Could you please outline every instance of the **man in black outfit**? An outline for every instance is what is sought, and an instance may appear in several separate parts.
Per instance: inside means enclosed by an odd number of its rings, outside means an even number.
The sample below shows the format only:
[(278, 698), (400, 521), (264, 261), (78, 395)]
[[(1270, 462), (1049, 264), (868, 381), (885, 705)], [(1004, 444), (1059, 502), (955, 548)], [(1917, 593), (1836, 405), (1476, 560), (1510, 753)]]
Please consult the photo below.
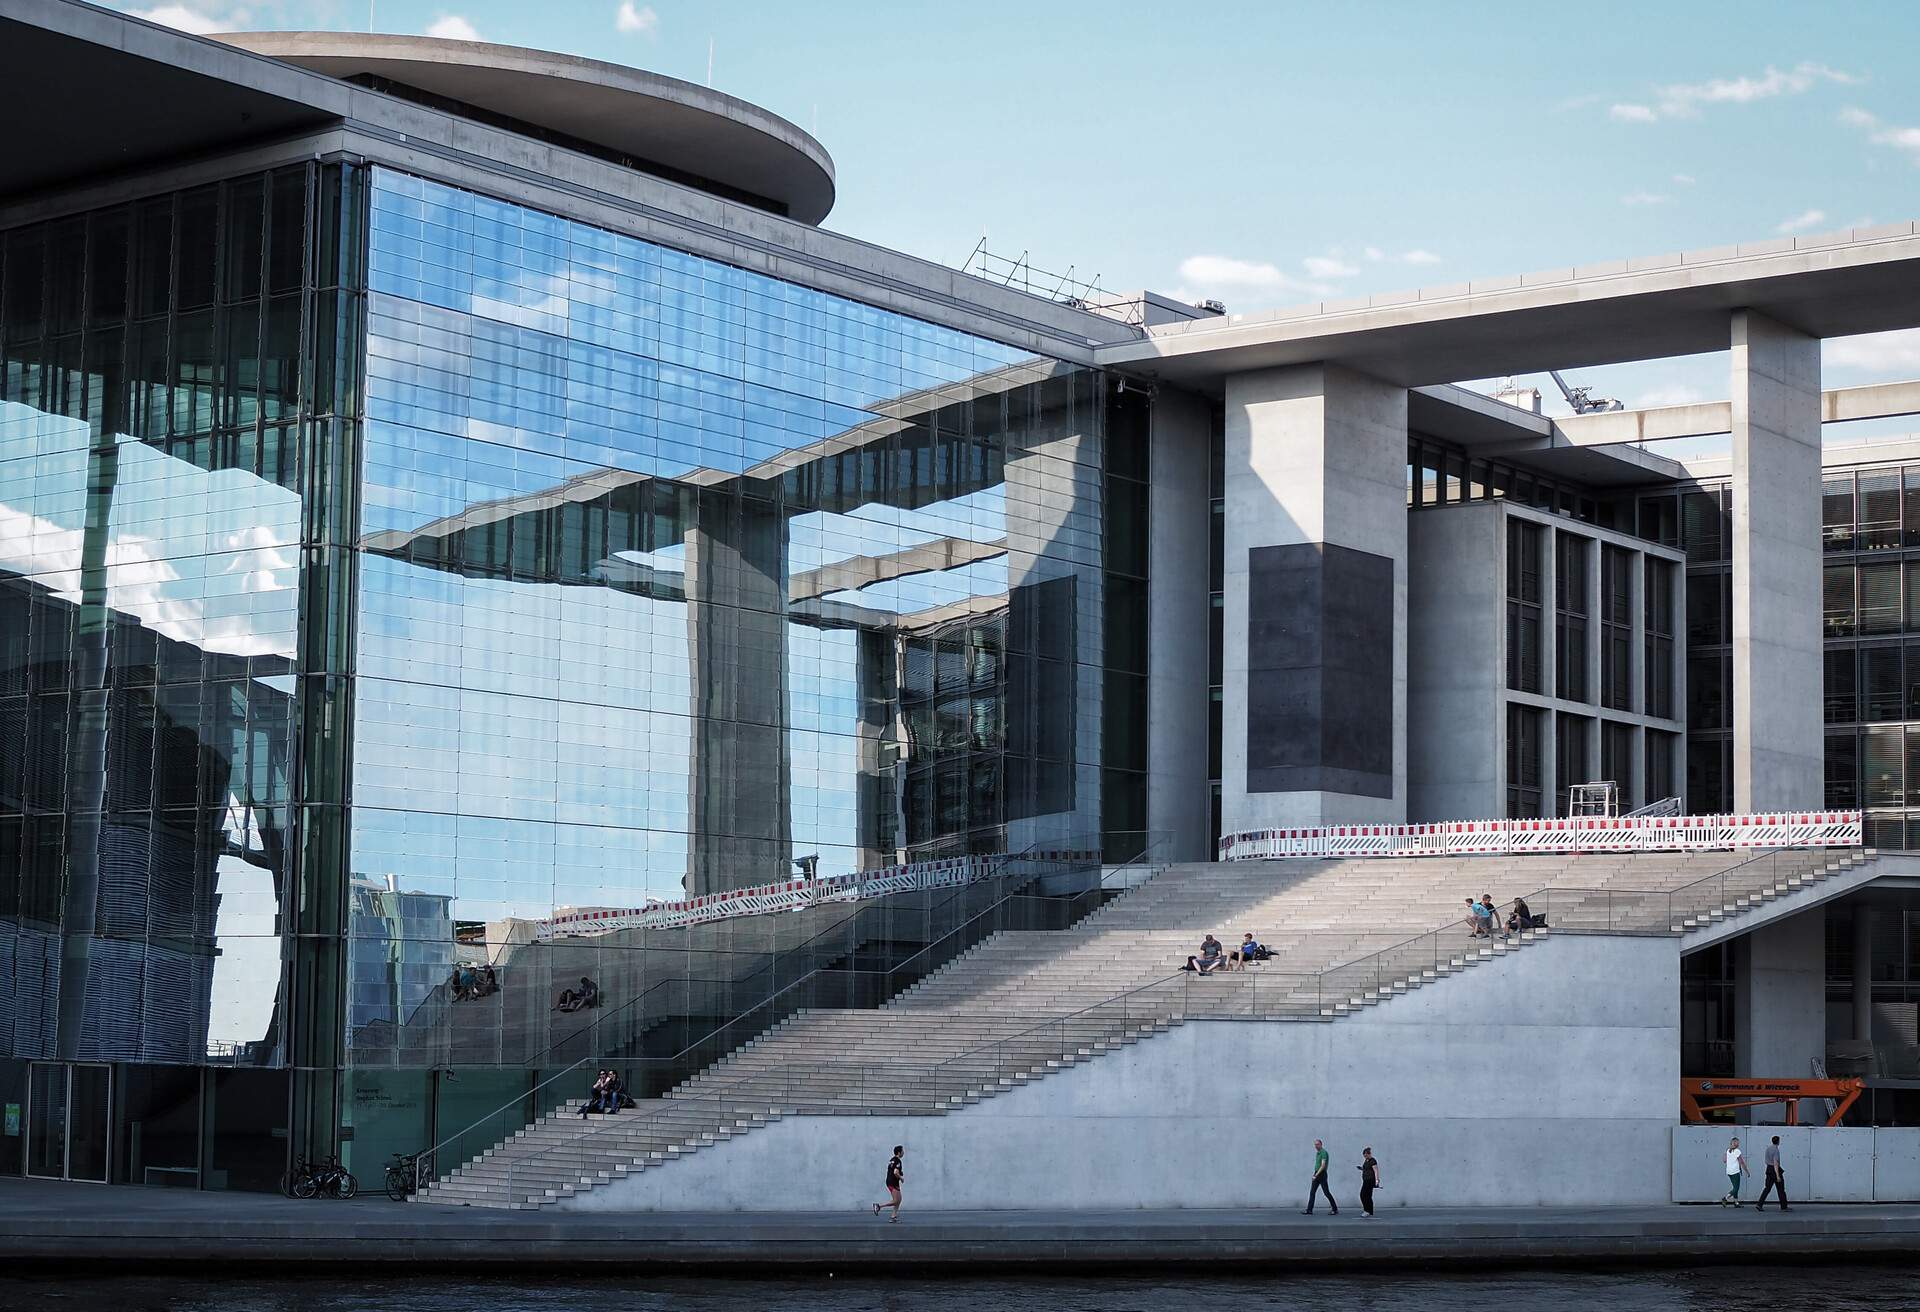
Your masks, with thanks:
[(1360, 1197), (1364, 1215), (1370, 1218), (1374, 1216), (1372, 1197), (1379, 1184), (1379, 1164), (1373, 1156), (1370, 1146), (1363, 1150), (1363, 1160), (1358, 1169), (1363, 1173)]
[(1762, 1193), (1756, 1205), (1756, 1211), (1762, 1211), (1770, 1192), (1777, 1190), (1779, 1209), (1784, 1212), (1790, 1209), (1785, 1188), (1784, 1173), (1779, 1148), (1780, 1136), (1773, 1136), (1765, 1154), (1765, 1181)]

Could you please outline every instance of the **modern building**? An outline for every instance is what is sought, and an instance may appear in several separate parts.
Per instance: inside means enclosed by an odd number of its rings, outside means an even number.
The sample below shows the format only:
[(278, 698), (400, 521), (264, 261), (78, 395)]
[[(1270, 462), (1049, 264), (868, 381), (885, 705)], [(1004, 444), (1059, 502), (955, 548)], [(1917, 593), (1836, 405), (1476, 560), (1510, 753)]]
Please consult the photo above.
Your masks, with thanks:
[[(23, 124), (0, 163), (0, 1101), (11, 1105), (0, 1173), (269, 1188), (294, 1154), (415, 1146), (510, 1101), (565, 1043), (543, 995), (579, 970), (614, 978), (637, 958), (545, 960), (536, 1007), (450, 1005), (444, 978), (482, 927), (987, 854), (1064, 851), (1206, 860), (1224, 835), (1269, 828), (1559, 814), (1571, 783), (1614, 780), (1627, 807), (1677, 798), (1690, 813), (1862, 806), (1880, 847), (1920, 844), (1920, 638), (1920, 448), (1821, 448), (1822, 421), (1920, 413), (1920, 384), (1822, 392), (1821, 337), (1920, 325), (1920, 230), (1906, 223), (1235, 317), (1151, 295), (1099, 307), (1050, 299), (829, 232), (833, 162), (799, 127), (716, 91), (587, 59), (428, 38), (301, 32), (197, 38), (70, 0), (11, 0), (0, 19), (0, 113)], [(1728, 403), (1553, 418), (1455, 386), (1455, 380), (1730, 349)], [(685, 980), (729, 991), (787, 942), (738, 939), (673, 949)], [(1729, 433), (1731, 461), (1681, 463), (1643, 443)], [(911, 958), (939, 935), (901, 922), (846, 949)], [(547, 950), (530, 930), (500, 959), (503, 980)]]

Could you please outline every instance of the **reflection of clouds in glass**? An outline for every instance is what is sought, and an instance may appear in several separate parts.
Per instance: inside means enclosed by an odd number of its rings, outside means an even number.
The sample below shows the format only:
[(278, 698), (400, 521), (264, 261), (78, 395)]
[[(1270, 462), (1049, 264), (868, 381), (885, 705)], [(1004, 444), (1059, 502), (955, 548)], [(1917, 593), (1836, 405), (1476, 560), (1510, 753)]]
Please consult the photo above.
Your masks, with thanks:
[[(122, 436), (105, 558), (108, 605), (156, 632), (215, 654), (293, 657), (298, 583), (298, 497), (243, 471), (203, 469)], [(35, 579), (62, 600), (77, 604), (82, 597), (87, 453), (67, 445), (39, 458), (0, 464), (0, 568)], [(86, 425), (39, 415), (44, 451), (54, 442), (87, 441)], [(0, 430), (17, 437), (21, 407), (9, 404)], [(64, 502), (76, 508), (63, 516), (57, 508)]]
[(232, 855), (219, 857), (216, 869), (216, 886), (219, 902), (215, 931), (221, 949), (213, 964), (208, 1041), (241, 1044), (261, 1040), (268, 1032), (279, 989), (281, 956), (272, 874)]

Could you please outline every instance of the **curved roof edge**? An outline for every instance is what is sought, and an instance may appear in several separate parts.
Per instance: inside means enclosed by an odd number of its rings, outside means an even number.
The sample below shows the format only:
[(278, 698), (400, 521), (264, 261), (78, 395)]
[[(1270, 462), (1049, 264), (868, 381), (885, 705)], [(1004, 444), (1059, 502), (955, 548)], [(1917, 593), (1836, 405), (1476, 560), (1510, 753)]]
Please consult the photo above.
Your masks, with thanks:
[(835, 197), (834, 162), (818, 141), (795, 124), (746, 101), (675, 78), (595, 59), (495, 44), (416, 36), (320, 31), (221, 33), (215, 40), (333, 77), (372, 79), (374, 87), (425, 94), (449, 113), (490, 115), (510, 130), (529, 131), (629, 163), (636, 169), (818, 225), (830, 211)]

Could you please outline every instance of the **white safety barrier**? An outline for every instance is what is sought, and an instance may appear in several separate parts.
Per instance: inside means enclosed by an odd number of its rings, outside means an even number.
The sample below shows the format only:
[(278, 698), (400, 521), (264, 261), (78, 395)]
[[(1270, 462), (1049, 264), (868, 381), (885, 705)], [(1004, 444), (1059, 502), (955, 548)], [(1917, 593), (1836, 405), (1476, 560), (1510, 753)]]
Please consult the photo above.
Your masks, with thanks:
[(1011, 861), (1098, 861), (1098, 853), (1062, 849), (1024, 852), (1012, 857), (1001, 855), (978, 855), (906, 864), (809, 880), (792, 880), (669, 902), (653, 902), (639, 908), (600, 908), (563, 914), (539, 923), (536, 936), (541, 940), (602, 934), (626, 929), (683, 927), (737, 916), (801, 910), (822, 903), (851, 901), (903, 892), (963, 886), (993, 877)]
[(1285, 857), (1400, 857), (1430, 855), (1583, 853), (1761, 848), (1854, 847), (1863, 842), (1862, 817), (1858, 810), (1737, 815), (1497, 820), (1397, 825), (1362, 825), (1249, 831), (1222, 836), (1219, 847), (1220, 860), (1271, 859)]

